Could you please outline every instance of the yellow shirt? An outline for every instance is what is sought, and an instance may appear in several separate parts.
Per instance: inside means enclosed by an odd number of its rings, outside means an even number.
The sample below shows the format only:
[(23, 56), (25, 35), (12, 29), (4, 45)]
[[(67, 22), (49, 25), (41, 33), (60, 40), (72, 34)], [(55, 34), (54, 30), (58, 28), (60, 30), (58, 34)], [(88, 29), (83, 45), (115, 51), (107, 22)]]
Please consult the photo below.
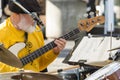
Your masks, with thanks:
[[(9, 48), (17, 43), (22, 42), (26, 41), (25, 40), (25, 32), (23, 31), (17, 30), (12, 24), (10, 20), (10, 18), (9, 18), (1, 24), (0, 25), (0, 44), (1, 42), (4, 46), (4, 47), (8, 49)], [(41, 31), (37, 31), (41, 29), (37, 26), (36, 30), (32, 33), (28, 33), (28, 37), (27, 42), (28, 42), (32, 43), (31, 47), (27, 48), (29, 47), (26, 47), (22, 49), (18, 52), (18, 58), (21, 58), (27, 55), (28, 54), (29, 54), (43, 46), (44, 46), (44, 42), (43, 35)], [(31, 62), (24, 66), (22, 67), (26, 70), (32, 70), (36, 72), (38, 72), (46, 68), (58, 55), (54, 54), (53, 50), (50, 50), (44, 54), (36, 59), (32, 62)], [(5, 64), (1, 62), (0, 63), (0, 72), (11, 72), (18, 71), (19, 69)]]

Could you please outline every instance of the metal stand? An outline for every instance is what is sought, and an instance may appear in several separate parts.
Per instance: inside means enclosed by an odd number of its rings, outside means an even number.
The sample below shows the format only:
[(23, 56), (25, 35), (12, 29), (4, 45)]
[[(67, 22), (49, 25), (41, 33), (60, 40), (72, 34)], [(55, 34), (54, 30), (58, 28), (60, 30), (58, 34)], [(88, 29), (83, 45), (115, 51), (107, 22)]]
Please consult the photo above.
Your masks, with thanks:
[(79, 74), (80, 80), (84, 80), (87, 76), (89, 74), (91, 74), (100, 68), (101, 67), (97, 67), (84, 64), (86, 61), (87, 60), (79, 60), (78, 63), (80, 67), (81, 72), (80, 70)]

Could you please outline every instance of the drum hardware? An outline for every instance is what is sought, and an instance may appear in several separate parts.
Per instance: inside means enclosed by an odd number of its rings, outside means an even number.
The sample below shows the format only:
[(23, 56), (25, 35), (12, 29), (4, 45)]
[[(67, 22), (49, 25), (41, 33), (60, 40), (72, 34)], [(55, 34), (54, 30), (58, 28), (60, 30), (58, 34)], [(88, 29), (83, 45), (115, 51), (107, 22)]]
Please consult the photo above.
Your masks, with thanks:
[(120, 52), (117, 52), (115, 55), (114, 61), (120, 61)]
[(99, 69), (98, 67), (88, 66), (80, 66), (82, 67), (78, 66), (80, 68), (75, 68), (71, 69), (73, 68), (67, 69), (58, 69), (58, 73), (60, 77), (62, 77), (63, 80), (84, 80), (86, 78), (87, 74), (91, 74)]
[(58, 77), (59, 77), (63, 79), (64, 80), (80, 80), (79, 77), (79, 73), (80, 69), (79, 71), (80, 66), (78, 65), (73, 65), (75, 66), (71, 66), (67, 68), (55, 70), (56, 71), (46, 72), (44, 73), (47, 74), (51, 74), (56, 75), (57, 73)]
[(4, 47), (1, 43), (0, 46), (0, 61), (8, 65), (13, 66), (18, 68), (22, 68), (22, 64), (20, 60), (13, 54), (11, 52), (5, 48)]
[(79, 71), (81, 70), (78, 68), (74, 68), (76, 69), (65, 70), (59, 69), (58, 72), (59, 76), (64, 80), (80, 80)]
[(74, 65), (76, 66), (72, 66), (67, 68), (55, 70), (55, 71), (47, 72), (44, 74), (56, 74), (61, 78), (64, 80), (79, 80), (79, 67), (81, 66), (78, 65)]
[[(61, 78), (62, 76), (63, 80), (83, 80), (88, 76), (86, 75), (91, 74), (101, 68), (102, 67), (95, 66), (84, 64), (86, 61), (87, 60), (80, 60), (76, 63), (79, 65), (76, 66), (64, 69), (58, 69), (57, 71)], [(53, 73), (53, 72), (52, 71), (52, 73)]]
[(88, 76), (86, 75), (91, 74), (96, 71), (100, 68), (102, 67), (91, 66), (83, 63), (87, 61), (85, 60), (78, 60), (80, 61), (76, 63), (80, 65), (78, 65), (72, 68), (62, 69), (58, 69), (58, 74), (61, 75), (59, 76), (63, 78), (63, 80), (83, 80)]
[[(120, 52), (119, 51), (117, 52), (116, 53), (113, 57), (112, 55), (112, 60), (116, 61), (120, 60), (119, 56), (120, 58)], [(107, 51), (119, 50), (120, 48), (120, 47), (116, 47), (118, 48), (114, 48)]]
[(88, 74), (91, 74), (100, 68), (100, 67), (95, 66), (86, 64), (84, 63), (88, 60), (79, 60), (78, 63), (80, 67), (80, 71), (81, 70), (79, 74), (80, 75), (80, 79), (83, 80), (87, 77)]

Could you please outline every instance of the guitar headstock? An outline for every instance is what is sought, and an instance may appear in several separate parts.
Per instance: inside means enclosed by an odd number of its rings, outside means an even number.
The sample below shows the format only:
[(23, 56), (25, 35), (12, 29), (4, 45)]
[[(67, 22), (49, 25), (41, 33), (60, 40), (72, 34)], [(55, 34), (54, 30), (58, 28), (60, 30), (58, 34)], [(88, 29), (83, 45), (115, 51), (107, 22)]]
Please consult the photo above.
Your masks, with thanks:
[(97, 23), (101, 24), (105, 22), (105, 20), (104, 16), (97, 16), (92, 18), (81, 20), (78, 22), (78, 26), (80, 30), (89, 32), (91, 29), (95, 27), (95, 25), (99, 24)]

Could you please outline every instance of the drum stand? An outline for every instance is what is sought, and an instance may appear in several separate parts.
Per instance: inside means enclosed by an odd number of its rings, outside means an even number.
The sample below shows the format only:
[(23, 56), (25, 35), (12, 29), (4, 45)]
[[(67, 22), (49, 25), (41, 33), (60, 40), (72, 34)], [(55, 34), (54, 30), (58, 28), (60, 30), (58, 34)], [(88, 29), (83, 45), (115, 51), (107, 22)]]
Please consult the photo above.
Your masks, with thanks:
[(87, 60), (79, 60), (78, 63), (80, 67), (80, 71), (79, 74), (80, 80), (84, 80), (87, 76), (87, 75), (91, 74), (97, 70), (101, 68), (99, 67), (97, 67), (84, 64), (86, 61)]

